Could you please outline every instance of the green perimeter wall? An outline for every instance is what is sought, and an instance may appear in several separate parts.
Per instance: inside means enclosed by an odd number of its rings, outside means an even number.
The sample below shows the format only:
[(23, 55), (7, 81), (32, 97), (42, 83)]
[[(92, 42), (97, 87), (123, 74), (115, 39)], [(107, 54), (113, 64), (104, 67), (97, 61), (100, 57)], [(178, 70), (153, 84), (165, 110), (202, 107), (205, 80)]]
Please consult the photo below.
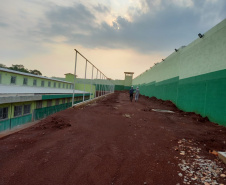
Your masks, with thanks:
[(140, 75), (133, 80), (133, 86), (140, 86), (140, 93), (150, 97), (154, 96), (163, 100), (170, 100), (177, 105), (177, 107), (185, 111), (198, 113), (205, 117), (206, 116), (212, 121), (222, 125), (226, 126), (226, 51), (226, 20), (223, 21), (204, 34), (204, 38), (199, 38), (187, 46), (180, 48), (178, 52), (173, 53), (163, 61)]
[[(131, 87), (131, 85), (127, 85), (125, 84), (125, 80), (113, 80), (113, 82), (115, 85), (115, 89), (116, 91), (129, 90)], [(131, 80), (130, 79), (126, 80), (128, 81), (130, 81), (126, 83), (129, 83)], [(132, 85), (132, 82), (131, 83)]]

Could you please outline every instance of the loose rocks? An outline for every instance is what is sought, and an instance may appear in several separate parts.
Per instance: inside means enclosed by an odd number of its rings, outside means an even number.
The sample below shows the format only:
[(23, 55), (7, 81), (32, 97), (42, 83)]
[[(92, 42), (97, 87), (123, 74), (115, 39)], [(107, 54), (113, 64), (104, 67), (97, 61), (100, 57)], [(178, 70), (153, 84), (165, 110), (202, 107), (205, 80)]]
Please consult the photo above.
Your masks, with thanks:
[(182, 172), (178, 174), (182, 179), (183, 177), (183, 183), (186, 184), (197, 184), (214, 185), (218, 185), (219, 183), (217, 182), (220, 177), (225, 179), (226, 175), (222, 173), (224, 169), (220, 166), (220, 162), (216, 159), (215, 161), (208, 159), (200, 155), (201, 149), (202, 148), (197, 147), (195, 143), (191, 140), (187, 141), (186, 139), (181, 139), (183, 140), (178, 141), (179, 146), (174, 147), (174, 149), (177, 148), (182, 158), (180, 163), (178, 165), (180, 168)]

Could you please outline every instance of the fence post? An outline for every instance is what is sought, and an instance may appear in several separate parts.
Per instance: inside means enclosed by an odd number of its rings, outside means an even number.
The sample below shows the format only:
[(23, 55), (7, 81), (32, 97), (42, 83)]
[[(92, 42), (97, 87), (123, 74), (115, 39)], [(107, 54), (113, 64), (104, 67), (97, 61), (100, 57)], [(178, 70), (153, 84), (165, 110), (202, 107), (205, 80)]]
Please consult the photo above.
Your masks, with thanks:
[(96, 85), (95, 92), (95, 96), (96, 98), (98, 94), (96, 94), (97, 89), (98, 85), (98, 70), (97, 68), (96, 81)]
[[(85, 99), (85, 91), (86, 87), (85, 89), (86, 86), (84, 82), (84, 86), (83, 97), (83, 103)], [(86, 59), (85, 72), (85, 79), (86, 81), (86, 77), (87, 65), (87, 61)]]
[(75, 58), (75, 62), (74, 75), (74, 82), (73, 89), (72, 102), (72, 108), (74, 104), (74, 96), (75, 86), (76, 76), (76, 72), (77, 58), (77, 50), (76, 52)]
[(91, 82), (90, 86), (91, 84), (90, 89), (90, 100), (91, 98), (92, 89), (93, 83), (93, 74), (94, 66), (92, 64), (92, 78)]
[(103, 94), (103, 75), (102, 73), (101, 82), (102, 80), (101, 85), (101, 97)]
[(100, 82), (99, 86), (98, 97), (102, 94), (100, 94), (101, 92), (100, 93), (101, 89), (101, 71), (100, 73)]

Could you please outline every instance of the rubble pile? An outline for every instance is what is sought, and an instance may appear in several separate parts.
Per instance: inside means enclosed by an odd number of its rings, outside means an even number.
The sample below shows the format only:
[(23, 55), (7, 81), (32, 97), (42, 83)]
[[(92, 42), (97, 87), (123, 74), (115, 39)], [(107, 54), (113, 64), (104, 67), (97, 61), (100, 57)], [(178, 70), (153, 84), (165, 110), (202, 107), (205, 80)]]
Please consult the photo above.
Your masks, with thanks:
[(224, 180), (226, 172), (223, 168), (222, 166), (222, 162), (217, 158), (214, 160), (207, 159), (206, 157), (200, 155), (201, 151), (201, 147), (200, 149), (195, 142), (191, 140), (190, 140), (183, 139), (178, 141), (179, 146), (175, 147), (174, 149), (179, 152), (179, 153), (181, 157), (179, 158), (180, 162), (178, 165), (179, 166), (181, 171), (177, 173), (182, 179), (183, 177), (183, 183), (186, 184), (195, 184), (214, 185), (223, 185), (220, 181)]

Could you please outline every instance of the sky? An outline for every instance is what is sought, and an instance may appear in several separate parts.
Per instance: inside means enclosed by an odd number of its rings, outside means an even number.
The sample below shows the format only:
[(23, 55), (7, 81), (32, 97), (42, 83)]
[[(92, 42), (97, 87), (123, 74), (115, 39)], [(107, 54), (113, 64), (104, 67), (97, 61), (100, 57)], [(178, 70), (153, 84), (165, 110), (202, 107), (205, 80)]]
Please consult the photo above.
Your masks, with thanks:
[[(226, 0), (88, 0), (84, 1), (76, 0), (2, 0), (0, 8), (0, 63), (9, 67), (13, 64), (23, 64), (26, 68), (40, 70), (44, 76), (53, 77), (51, 76), (64, 77), (64, 73), (74, 73), (75, 53), (74, 49), (76, 49), (81, 53), (101, 71), (109, 78), (116, 79), (124, 79), (124, 72), (134, 72), (134, 78), (172, 53), (174, 49), (188, 44), (197, 39), (199, 33), (204, 33), (226, 18)], [(85, 60), (78, 56), (77, 65), (77, 73), (79, 77), (84, 77), (84, 68)], [(87, 74), (91, 75), (91, 69)]]

